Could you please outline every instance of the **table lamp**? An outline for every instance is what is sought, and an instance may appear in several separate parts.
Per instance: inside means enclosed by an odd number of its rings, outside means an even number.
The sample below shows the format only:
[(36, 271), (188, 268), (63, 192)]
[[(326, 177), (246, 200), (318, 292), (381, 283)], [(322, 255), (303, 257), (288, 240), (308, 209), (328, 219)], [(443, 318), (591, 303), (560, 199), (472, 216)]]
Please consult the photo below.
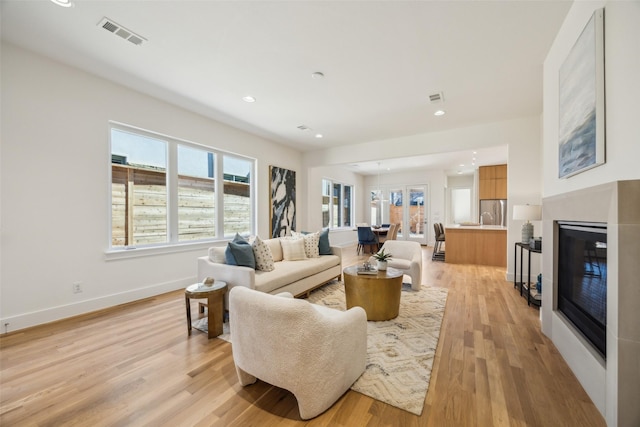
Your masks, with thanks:
[(534, 226), (529, 222), (532, 220), (541, 220), (541, 205), (515, 205), (513, 211), (513, 220), (523, 220), (528, 221), (522, 225), (522, 243), (530, 244), (530, 240), (533, 236)]

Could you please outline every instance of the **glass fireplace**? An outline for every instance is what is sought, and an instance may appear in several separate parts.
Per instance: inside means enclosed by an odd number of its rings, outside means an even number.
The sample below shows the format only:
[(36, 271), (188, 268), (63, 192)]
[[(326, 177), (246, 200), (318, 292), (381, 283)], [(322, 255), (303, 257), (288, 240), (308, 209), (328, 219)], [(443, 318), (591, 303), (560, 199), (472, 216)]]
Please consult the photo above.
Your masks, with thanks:
[(566, 317), (592, 345), (601, 356), (606, 358), (606, 318), (607, 296), (607, 224), (601, 223), (558, 221), (559, 232), (558, 249), (558, 310), (563, 313)]

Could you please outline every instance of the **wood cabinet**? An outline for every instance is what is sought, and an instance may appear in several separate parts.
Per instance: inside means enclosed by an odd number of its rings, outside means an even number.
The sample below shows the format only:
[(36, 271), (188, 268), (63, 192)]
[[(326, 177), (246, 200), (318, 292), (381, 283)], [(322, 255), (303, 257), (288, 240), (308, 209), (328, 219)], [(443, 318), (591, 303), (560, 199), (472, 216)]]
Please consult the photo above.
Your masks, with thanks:
[(486, 265), (506, 267), (507, 259), (507, 236), (506, 229), (486, 229), (479, 227), (471, 228), (447, 227), (445, 233), (445, 262), (456, 264), (467, 264)]
[(479, 167), (479, 199), (507, 199), (507, 164), (503, 165), (485, 166)]

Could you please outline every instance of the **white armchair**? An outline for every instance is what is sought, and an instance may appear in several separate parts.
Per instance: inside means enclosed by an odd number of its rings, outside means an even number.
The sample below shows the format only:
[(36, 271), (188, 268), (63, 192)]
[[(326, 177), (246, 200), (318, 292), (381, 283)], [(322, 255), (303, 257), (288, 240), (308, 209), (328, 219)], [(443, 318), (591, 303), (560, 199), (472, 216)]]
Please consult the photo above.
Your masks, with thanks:
[[(422, 266), (422, 250), (419, 243), (413, 241), (387, 240), (382, 246), (380, 250), (384, 249), (386, 253), (391, 253), (392, 257), (388, 262), (388, 266), (394, 268), (401, 270), (407, 275), (411, 277), (411, 288), (414, 290), (420, 290), (421, 286)], [(375, 260), (372, 256), (369, 261), (375, 265)]]
[(230, 331), (233, 356), (240, 385), (254, 384), (257, 378), (293, 393), (298, 402), (301, 419), (313, 418), (326, 410), (349, 389), (365, 370), (367, 345), (367, 325), (365, 311), (360, 307), (354, 307), (344, 312), (313, 304), (305, 300), (295, 299), (288, 293), (273, 295), (238, 286), (233, 288), (229, 294)]

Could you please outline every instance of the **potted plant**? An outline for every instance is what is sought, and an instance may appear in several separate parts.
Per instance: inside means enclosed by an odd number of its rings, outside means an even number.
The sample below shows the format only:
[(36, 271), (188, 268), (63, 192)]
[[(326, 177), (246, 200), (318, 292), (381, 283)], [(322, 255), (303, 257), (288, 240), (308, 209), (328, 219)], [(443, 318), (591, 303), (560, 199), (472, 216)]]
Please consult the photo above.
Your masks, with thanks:
[(382, 250), (372, 255), (377, 261), (377, 269), (383, 271), (387, 270), (387, 261), (392, 258), (392, 254), (388, 253), (384, 253), (386, 252), (383, 248)]

